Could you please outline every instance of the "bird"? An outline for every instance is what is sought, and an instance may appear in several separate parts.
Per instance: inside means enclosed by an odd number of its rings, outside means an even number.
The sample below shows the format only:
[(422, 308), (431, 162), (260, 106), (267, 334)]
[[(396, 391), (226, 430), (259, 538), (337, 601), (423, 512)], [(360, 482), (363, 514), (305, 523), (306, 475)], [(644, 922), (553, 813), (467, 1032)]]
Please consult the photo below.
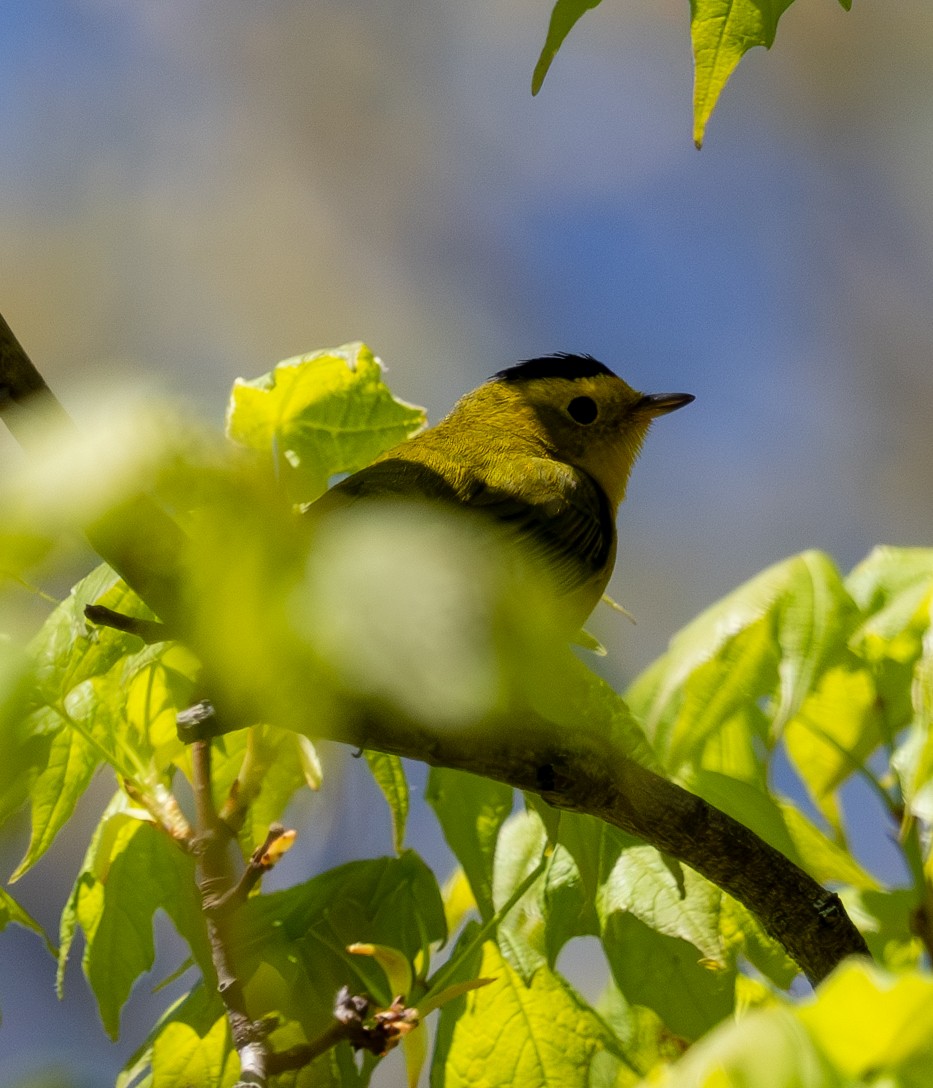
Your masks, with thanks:
[(638, 392), (592, 355), (562, 352), (528, 359), (502, 370), (458, 400), (446, 418), (378, 456), (373, 463), (340, 481), (320, 498), (303, 509), (317, 515), (368, 500), (421, 499), (461, 509), (500, 527), (549, 570), (571, 627), (578, 631), (603, 596), (614, 567), (617, 547), (616, 516), (626, 492), (631, 471), (653, 420), (693, 402), (694, 395), (683, 393), (649, 394)]

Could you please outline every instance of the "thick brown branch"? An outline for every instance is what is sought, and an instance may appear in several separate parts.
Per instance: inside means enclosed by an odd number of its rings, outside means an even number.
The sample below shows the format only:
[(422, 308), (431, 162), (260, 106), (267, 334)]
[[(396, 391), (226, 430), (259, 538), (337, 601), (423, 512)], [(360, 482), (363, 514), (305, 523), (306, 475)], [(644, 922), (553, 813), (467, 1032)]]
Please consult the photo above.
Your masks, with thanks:
[(350, 744), (474, 773), (538, 794), (555, 807), (593, 815), (637, 837), (696, 870), (749, 908), (816, 985), (848, 954), (868, 954), (867, 946), (835, 895), (744, 826), (703, 800), (625, 756), (604, 736), (582, 725), (569, 735), (566, 727), (531, 715), (523, 720), (496, 721), (470, 730), (434, 729), (385, 715), (345, 718), (339, 739)]

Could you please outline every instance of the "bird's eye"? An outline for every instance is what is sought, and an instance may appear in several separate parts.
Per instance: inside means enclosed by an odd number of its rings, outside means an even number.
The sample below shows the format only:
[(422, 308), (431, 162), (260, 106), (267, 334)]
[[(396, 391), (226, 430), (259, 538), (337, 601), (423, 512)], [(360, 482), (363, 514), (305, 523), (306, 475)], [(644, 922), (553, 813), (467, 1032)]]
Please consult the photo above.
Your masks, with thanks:
[(587, 425), (595, 421), (598, 415), (598, 407), (595, 401), (589, 396), (578, 396), (572, 400), (567, 407), (567, 412), (574, 421), (582, 425)]

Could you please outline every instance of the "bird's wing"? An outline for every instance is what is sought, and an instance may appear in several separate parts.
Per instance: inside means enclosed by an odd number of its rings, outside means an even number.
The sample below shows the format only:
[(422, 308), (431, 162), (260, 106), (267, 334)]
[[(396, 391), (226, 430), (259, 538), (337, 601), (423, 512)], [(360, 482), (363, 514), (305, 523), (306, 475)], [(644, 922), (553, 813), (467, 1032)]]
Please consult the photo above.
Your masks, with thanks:
[(615, 524), (610, 504), (602, 490), (586, 473), (563, 465), (556, 467), (552, 461), (526, 466), (526, 479), (521, 491), (530, 498), (479, 481), (470, 494), (462, 496), (463, 504), (489, 514), (527, 545), (531, 553), (546, 563), (554, 572), (558, 584), (568, 591), (590, 580), (610, 563), (615, 541)]
[(420, 462), (405, 458), (388, 457), (358, 471), (336, 484), (316, 500), (305, 507), (306, 512), (315, 515), (350, 505), (360, 500), (391, 498), (429, 499), (445, 502), (459, 502), (458, 494), (442, 475)]
[(558, 584), (568, 592), (589, 581), (610, 562), (615, 539), (614, 520), (610, 504), (601, 488), (583, 471), (535, 457), (522, 463), (505, 486), (489, 483), (480, 467), (446, 463), (440, 473), (419, 461), (401, 457), (387, 457), (341, 481), (308, 507), (309, 514), (324, 513), (362, 500), (393, 498), (424, 498), (476, 511), (505, 528), (552, 569)]

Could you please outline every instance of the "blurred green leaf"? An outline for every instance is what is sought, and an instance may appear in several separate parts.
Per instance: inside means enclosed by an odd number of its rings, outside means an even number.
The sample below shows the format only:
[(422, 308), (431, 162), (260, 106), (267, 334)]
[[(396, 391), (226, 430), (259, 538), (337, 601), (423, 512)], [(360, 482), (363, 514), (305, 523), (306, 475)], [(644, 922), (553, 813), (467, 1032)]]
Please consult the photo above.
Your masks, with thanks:
[(790, 1010), (780, 1007), (752, 1012), (739, 1021), (729, 1020), (693, 1046), (681, 1060), (663, 1070), (656, 1071), (651, 1084), (660, 1088), (694, 1088), (698, 1085), (720, 1084), (745, 1088), (843, 1088), (856, 1088), (851, 1082), (839, 1076), (812, 1041)]
[(493, 982), (444, 1007), (431, 1073), (431, 1088), (511, 1088), (526, 1085), (559, 1085), (564, 1088), (589, 1085), (589, 1067), (596, 1054), (606, 1048), (618, 1049), (607, 1026), (561, 977), (542, 965), (527, 986), (506, 962), (493, 942), (485, 943), (474, 974), (494, 978)]
[(77, 925), (84, 932), (85, 948), (82, 962), (84, 972), (96, 997), (103, 1025), (112, 1039), (118, 1036), (120, 1012), (136, 979), (154, 965), (152, 916), (161, 907), (169, 916), (208, 979), (213, 973), (196, 881), (194, 859), (175, 845), (170, 838), (152, 824), (145, 813), (130, 809), (123, 794), (117, 794), (94, 835), (61, 921), (61, 949), (59, 959), (59, 989)]
[(502, 825), (512, 811), (514, 795), (512, 787), (477, 776), (444, 768), (431, 767), (424, 798), (433, 809), (449, 846), (463, 868), (482, 918), (487, 922), (495, 912), (492, 891), (493, 864), (498, 836)]
[(864, 936), (872, 956), (881, 967), (894, 971), (920, 967), (923, 956), (923, 945), (914, 930), (914, 917), (917, 907), (918, 894), (913, 888), (898, 888), (881, 891), (864, 889), (844, 889), (840, 894), (846, 910)]
[(398, 854), (403, 851), (406, 825), (409, 808), (409, 791), (407, 779), (401, 759), (393, 755), (365, 749), (364, 755), (376, 783), (388, 803), (392, 823), (394, 848)]
[(534, 70), (532, 81), (532, 95), (536, 95), (541, 87), (552, 62), (567, 36), (578, 20), (588, 11), (598, 6), (601, 0), (557, 0), (551, 14), (546, 40)]
[(874, 1080), (884, 1073), (896, 1076), (897, 1083), (917, 1086), (928, 1084), (933, 1052), (933, 978), (913, 972), (894, 976), (864, 961), (852, 959), (836, 970), (819, 989), (816, 1001), (797, 1010), (796, 1017), (843, 1077)]
[(833, 842), (821, 831), (790, 801), (780, 800), (778, 803), (787, 828), (794, 844), (794, 854), (800, 859), (798, 863), (818, 881), (825, 884), (839, 883), (866, 890), (879, 889), (878, 881), (862, 867), (851, 853)]
[(426, 423), (424, 410), (395, 398), (384, 383), (382, 364), (363, 343), (355, 342), (333, 350), (322, 350), (281, 362), (270, 373), (249, 381), (239, 378), (234, 385), (227, 414), (227, 435), (237, 443), (273, 456), (277, 471), (294, 501), (310, 501), (322, 493), (332, 475), (362, 469), (387, 449), (403, 441)]
[[(868, 557), (856, 566), (845, 580), (846, 587), (866, 618), (853, 637), (853, 642), (860, 644), (874, 640), (888, 643), (906, 637), (912, 639), (907, 656), (915, 656), (919, 637), (929, 622), (928, 606), (933, 588), (933, 548), (906, 548), (879, 546), (872, 550)], [(891, 646), (884, 646), (887, 654), (895, 652)]]

